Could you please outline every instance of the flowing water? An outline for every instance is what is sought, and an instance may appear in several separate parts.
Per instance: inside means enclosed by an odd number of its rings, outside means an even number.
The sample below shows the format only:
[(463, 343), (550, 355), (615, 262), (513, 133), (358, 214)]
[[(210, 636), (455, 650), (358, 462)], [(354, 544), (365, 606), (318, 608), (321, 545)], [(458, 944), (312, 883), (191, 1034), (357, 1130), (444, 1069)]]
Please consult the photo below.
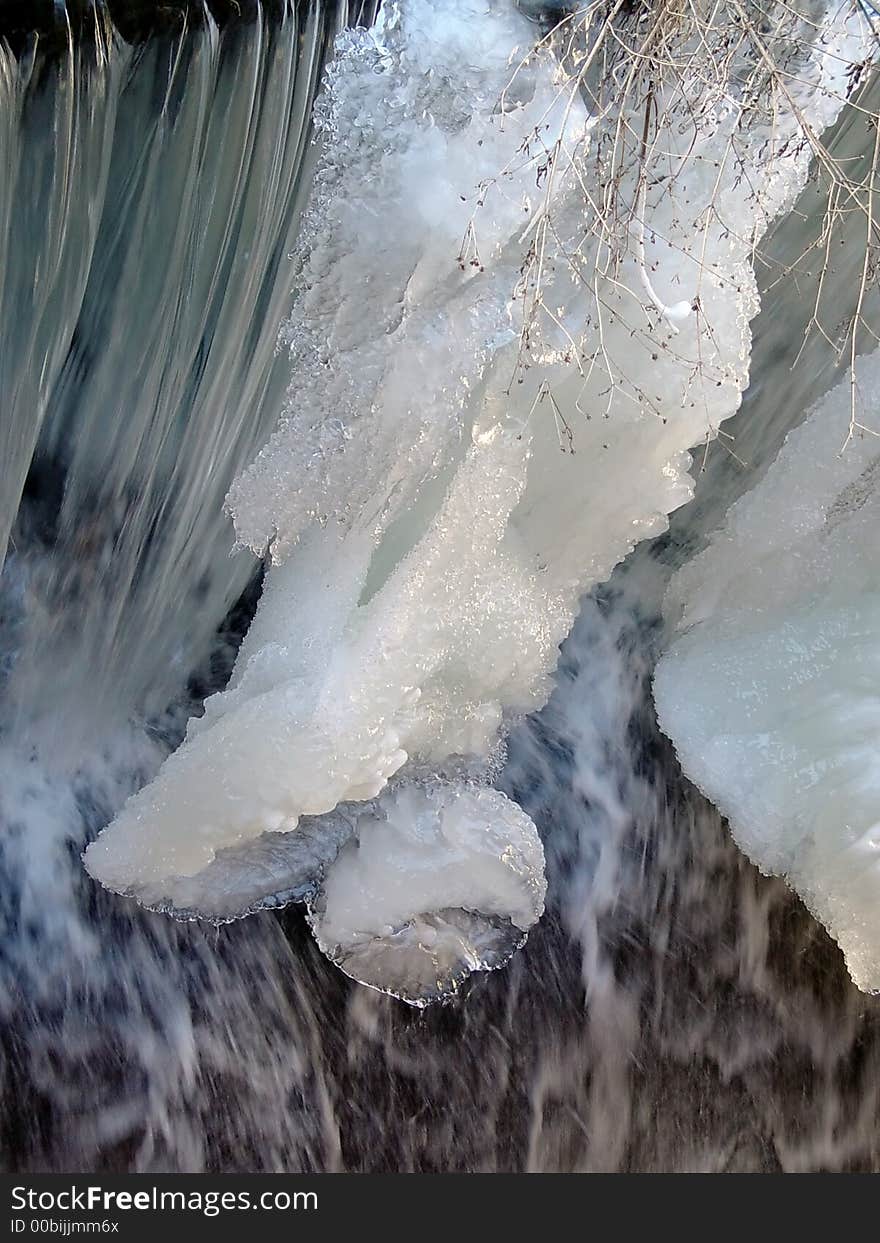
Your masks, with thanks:
[[(148, 914), (94, 886), (80, 867), (80, 849), (156, 768), (205, 694), (223, 684), (259, 589), (252, 559), (228, 556), (233, 537), (221, 504), (230, 482), (271, 427), (288, 374), (274, 347), (291, 280), (290, 253), (309, 172), (308, 111), (328, 45), (348, 6), (286, 3), (243, 24), (200, 23), (133, 45), (103, 22), (86, 38), (62, 40), (50, 59), (0, 44), (0, 463), (0, 544), (8, 545), (0, 588), (0, 1073), (2, 1165), (13, 1170), (678, 1170), (873, 1169), (880, 1166), (880, 1004), (852, 987), (837, 948), (780, 881), (761, 877), (736, 850), (721, 818), (685, 780), (653, 717), (649, 678), (664, 632), (658, 609), (667, 577), (770, 461), (783, 436), (834, 378), (835, 358), (815, 335), (794, 369), (811, 277), (782, 275), (815, 230), (821, 201), (813, 188), (773, 237), (764, 273), (765, 309), (755, 325), (754, 382), (732, 427), (736, 457), (720, 443), (696, 459), (698, 494), (661, 539), (641, 547), (585, 605), (564, 651), (551, 703), (515, 731), (501, 785), (538, 823), (548, 856), (548, 913), (508, 969), (477, 981), (458, 1003), (418, 1013), (346, 979), (318, 953), (297, 910), (261, 914), (217, 930)], [(864, 120), (850, 112), (834, 138), (844, 155), (866, 149)], [(846, 291), (861, 256), (848, 248), (831, 290)]]

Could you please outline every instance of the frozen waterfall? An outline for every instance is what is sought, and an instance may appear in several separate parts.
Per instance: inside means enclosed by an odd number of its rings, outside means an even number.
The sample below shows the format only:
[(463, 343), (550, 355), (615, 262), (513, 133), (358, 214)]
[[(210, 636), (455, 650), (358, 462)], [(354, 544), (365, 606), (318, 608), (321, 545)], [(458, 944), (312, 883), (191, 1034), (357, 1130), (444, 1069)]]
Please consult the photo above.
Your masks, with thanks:
[[(323, 946), (361, 979), (418, 1002), (486, 957), (467, 932), (429, 944), (422, 924), (462, 908), (485, 944), (513, 944), (541, 913), (544, 882), (538, 833), (501, 795), (483, 792), (509, 724), (547, 700), (559, 645), (572, 625), (579, 597), (692, 495), (690, 446), (710, 440), (736, 408), (748, 376), (749, 320), (758, 308), (751, 253), (771, 220), (791, 203), (806, 179), (811, 150), (804, 129), (825, 130), (843, 105), (872, 33), (859, 9), (819, 29), (786, 12), (777, 33), (797, 49), (789, 75), (757, 109), (725, 78), (708, 91), (701, 76), (687, 74), (629, 113), (628, 125), (646, 135), (617, 173), (619, 236), (592, 235), (590, 186), (607, 141), (610, 109), (588, 101), (588, 72), (571, 82), (552, 53), (529, 55), (530, 28), (507, 2), (410, 0), (385, 7), (374, 30), (343, 36), (317, 114), (324, 147), (301, 239), (295, 303), (286, 330), (294, 370), (284, 413), (270, 441), (232, 487), (229, 500), (239, 542), (272, 559), (262, 599), (227, 689), (209, 700), (178, 751), (87, 851), (86, 866), (104, 884), (161, 909), (225, 919), (255, 909), (268, 847), (288, 868), (265, 873), (265, 904), (313, 884), (313, 923)], [(421, 889), (400, 862), (429, 849), (448, 884)], [(405, 954), (405, 983), (389, 965), (401, 937), (422, 947), (424, 976)], [(339, 910), (362, 886), (373, 916)], [(726, 39), (724, 24), (684, 41), (680, 54), (693, 57), (699, 37)], [(468, 799), (469, 813), (451, 833), (446, 810)], [(339, 857), (341, 816), (353, 837)], [(330, 816), (326, 838), (314, 819)]]
[[(512, 0), (414, 0), (378, 5), (329, 0), (70, 0), (0, 3), (0, 958), (0, 1162), (11, 1171), (863, 1170), (876, 1168), (880, 1125), (880, 1001), (853, 986), (841, 953), (789, 886), (837, 936), (862, 987), (873, 988), (873, 434), (849, 436), (850, 323), (866, 260), (860, 194), (873, 191), (877, 144), (872, 5), (616, 2), (569, 7)], [(880, 303), (871, 267), (855, 344), (858, 422), (874, 421)], [(835, 174), (862, 183), (851, 202)]]

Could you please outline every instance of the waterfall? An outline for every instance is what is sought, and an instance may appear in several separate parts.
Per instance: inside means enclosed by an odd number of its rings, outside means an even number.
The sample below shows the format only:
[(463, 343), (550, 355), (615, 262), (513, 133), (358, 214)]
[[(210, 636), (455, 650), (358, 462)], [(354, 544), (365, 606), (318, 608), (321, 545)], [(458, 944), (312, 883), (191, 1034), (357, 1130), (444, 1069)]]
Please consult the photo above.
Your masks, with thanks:
[[(72, 39), (51, 66), (2, 46), (4, 150), (16, 176), (3, 179), (2, 237), (3, 385), (1, 546), (12, 533), (6, 576), (34, 607), (7, 694), (25, 714), (58, 719), (60, 703), (69, 700), (81, 729), (84, 714), (163, 709), (208, 649), (214, 629), (255, 571), (247, 555), (227, 563), (231, 537), (221, 504), (232, 480), (267, 435), (285, 377), (276, 357), (277, 332), (290, 285), (292, 249), (310, 166), (309, 114), (323, 60), (346, 6), (284, 5), (277, 19), (260, 9), (253, 22), (221, 31), (211, 20), (133, 48), (108, 23), (96, 20), (93, 40)], [(74, 629), (65, 620), (73, 597), (79, 611)], [(18, 532), (12, 520), (25, 495)]]
[[(81, 868), (80, 853), (177, 746), (207, 695), (223, 690), (255, 608), (261, 564), (235, 542), (223, 497), (270, 436), (290, 380), (290, 358), (275, 347), (295, 276), (294, 248), (316, 156), (308, 121), (332, 38), (371, 6), (285, 1), (242, 6), (177, 3), (167, 27), (143, 29), (120, 4), (71, 6), (61, 27), (0, 37), (0, 167), (14, 171), (0, 180), (0, 543), (6, 550), (0, 588), (0, 1094), (0, 1160), (10, 1169), (182, 1171), (697, 1169), (867, 1169), (875, 1159), (880, 1090), (880, 1009), (853, 989), (834, 945), (781, 882), (760, 876), (735, 849), (720, 815), (686, 782), (654, 719), (649, 684), (664, 632), (659, 603), (672, 571), (704, 544), (732, 500), (764, 474), (785, 435), (831, 385), (841, 366), (833, 347), (815, 333), (792, 373), (815, 268), (794, 262), (817, 232), (825, 201), (814, 181), (770, 235), (758, 273), (763, 309), (753, 325), (752, 381), (726, 438), (696, 452), (693, 501), (585, 597), (545, 707), (514, 726), (496, 796), (501, 807), (518, 804), (539, 829), (547, 861), (547, 914), (506, 970), (481, 979), (461, 1003), (415, 1013), (346, 979), (321, 955), (297, 909), (264, 910), (224, 927), (173, 921), (99, 888)], [(864, 118), (848, 110), (836, 124), (830, 147), (845, 158), (866, 152)], [(845, 248), (830, 277), (828, 301), (845, 306), (859, 256)], [(361, 587), (368, 601), (388, 577), (384, 562)], [(394, 808), (406, 829), (413, 793), (405, 788)], [(412, 540), (398, 525), (384, 551)]]
[[(334, 35), (365, 6), (316, 2), (257, 6), (246, 20), (221, 22), (199, 7), (145, 41), (102, 8), (15, 42), (0, 41), (0, 385), (4, 400), (0, 434), (0, 545), (6, 553), (0, 585), (0, 864), (5, 892), (0, 1017), (22, 1079), (2, 1092), (12, 1122), (13, 1163), (37, 1143), (46, 1162), (71, 1160), (66, 1141), (41, 1133), (40, 1111), (76, 1108), (77, 1093), (91, 1103), (78, 1128), (77, 1161), (140, 1138), (134, 1164), (195, 1168), (208, 1159), (201, 1127), (171, 1126), (173, 1099), (198, 1101), (210, 1030), (196, 1015), (207, 979), (223, 970), (210, 936), (143, 921), (107, 907), (82, 880), (77, 857), (85, 840), (156, 767), (204, 690), (222, 685), (242, 624), (226, 617), (259, 569), (250, 553), (229, 557), (234, 538), (222, 502), (232, 480), (267, 435), (288, 376), (275, 344), (292, 277), (292, 250), (312, 165), (309, 113)], [(220, 1049), (214, 1074), (246, 1077), (252, 1124), (277, 1096), (279, 1074), (295, 1085), (304, 1069), (268, 1066), (245, 994), (272, 965), (273, 932), (243, 930), (225, 1021), (257, 1059), (248, 1073)], [(276, 1162), (298, 1122), (280, 1120)]]

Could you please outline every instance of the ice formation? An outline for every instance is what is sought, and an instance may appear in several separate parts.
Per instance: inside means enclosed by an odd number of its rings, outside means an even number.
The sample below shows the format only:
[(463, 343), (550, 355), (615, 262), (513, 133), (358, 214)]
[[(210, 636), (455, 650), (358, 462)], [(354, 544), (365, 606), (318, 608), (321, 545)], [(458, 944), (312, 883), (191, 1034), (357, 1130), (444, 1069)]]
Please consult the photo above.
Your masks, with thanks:
[[(656, 669), (655, 696), (662, 728), (673, 740), (686, 773), (727, 814), (739, 846), (765, 871), (785, 876), (840, 944), (855, 983), (867, 991), (880, 991), (880, 766), (876, 744), (880, 727), (880, 545), (880, 442), (874, 434), (858, 434), (847, 444), (852, 414), (850, 382), (846, 378), (793, 433), (759, 486), (739, 500), (707, 549), (679, 571), (670, 586), (666, 604), (681, 633)], [(858, 363), (859, 420), (875, 427), (880, 406), (880, 351)]]
[(346, 973), (402, 998), (427, 1002), (453, 991), (471, 971), (501, 965), (525, 939), (525, 934), (542, 913), (545, 892), (543, 851), (530, 818), (514, 803), (495, 789), (406, 785), (359, 812), (356, 832), (341, 850), (317, 896), (310, 903), (310, 919), (319, 945)]
[[(468, 967), (498, 965), (541, 913), (541, 842), (523, 814), (488, 787), (491, 756), (510, 721), (542, 704), (580, 596), (692, 494), (689, 447), (711, 436), (736, 407), (747, 377), (748, 321), (758, 307), (751, 261), (754, 243), (803, 184), (810, 156), (802, 127), (824, 128), (838, 113), (865, 45), (866, 21), (852, 8), (832, 22), (818, 3), (813, 24), (780, 7), (778, 38), (788, 38), (794, 63), (785, 90), (768, 84), (763, 108), (739, 89), (735, 71), (713, 83), (696, 71), (708, 33), (683, 38), (681, 72), (668, 88), (656, 85), (659, 131), (619, 162), (610, 143), (621, 119), (589, 87), (588, 65), (579, 91), (551, 54), (530, 54), (535, 32), (507, 0), (412, 0), (385, 6), (377, 29), (342, 36), (317, 114), (324, 146), (301, 243), (299, 280), (287, 334), (294, 371), (286, 409), (272, 438), (228, 498), (240, 543), (272, 558), (266, 588), (228, 689), (210, 700), (181, 747), (88, 850), (85, 865), (105, 885), (163, 909), (224, 919), (304, 891), (313, 872), (312, 922), (322, 947), (357, 978), (417, 1001), (453, 990)], [(343, 816), (353, 838), (316, 852), (275, 850), (282, 836), (338, 825)], [(609, 158), (616, 202), (614, 236), (595, 227)], [(627, 132), (642, 132), (645, 103), (623, 103)]]

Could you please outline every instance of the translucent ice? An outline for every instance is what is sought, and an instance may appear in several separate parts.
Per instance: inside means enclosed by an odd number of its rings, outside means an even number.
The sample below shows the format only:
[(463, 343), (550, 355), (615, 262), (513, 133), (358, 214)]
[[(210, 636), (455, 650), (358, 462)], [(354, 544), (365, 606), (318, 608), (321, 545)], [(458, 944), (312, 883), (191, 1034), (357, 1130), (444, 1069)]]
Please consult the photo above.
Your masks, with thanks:
[(499, 967), (512, 955), (542, 911), (545, 890), (543, 849), (527, 814), (497, 790), (442, 785), (402, 786), (360, 812), (355, 833), (328, 870), (320, 892), (310, 904), (310, 919), (318, 942), (331, 959), (353, 977), (417, 1004), (451, 993), (471, 971)]
[[(685, 771), (729, 818), (737, 842), (762, 870), (785, 876), (840, 944), (855, 982), (866, 991), (880, 991), (880, 576), (880, 439), (860, 433), (847, 443), (852, 410), (850, 380), (840, 383), (789, 438), (761, 484), (737, 503), (705, 552), (681, 569), (671, 583), (666, 605), (681, 631), (655, 673), (655, 697), (662, 727), (673, 740)], [(859, 422), (880, 426), (880, 354), (858, 362)]]

